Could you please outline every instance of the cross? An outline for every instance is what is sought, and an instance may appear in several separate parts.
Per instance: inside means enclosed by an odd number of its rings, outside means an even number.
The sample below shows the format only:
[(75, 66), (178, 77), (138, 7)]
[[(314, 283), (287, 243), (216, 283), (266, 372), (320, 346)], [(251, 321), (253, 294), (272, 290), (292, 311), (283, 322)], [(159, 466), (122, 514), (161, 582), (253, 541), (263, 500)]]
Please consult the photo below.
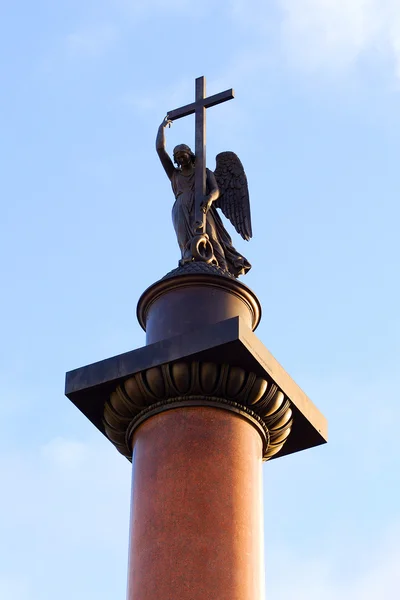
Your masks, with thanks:
[(167, 118), (173, 121), (195, 113), (195, 152), (196, 158), (195, 181), (195, 222), (202, 226), (202, 233), (205, 233), (205, 216), (200, 207), (202, 201), (206, 194), (206, 109), (234, 98), (234, 90), (230, 89), (212, 96), (206, 98), (206, 81), (204, 76), (195, 79), (195, 102), (169, 112)]

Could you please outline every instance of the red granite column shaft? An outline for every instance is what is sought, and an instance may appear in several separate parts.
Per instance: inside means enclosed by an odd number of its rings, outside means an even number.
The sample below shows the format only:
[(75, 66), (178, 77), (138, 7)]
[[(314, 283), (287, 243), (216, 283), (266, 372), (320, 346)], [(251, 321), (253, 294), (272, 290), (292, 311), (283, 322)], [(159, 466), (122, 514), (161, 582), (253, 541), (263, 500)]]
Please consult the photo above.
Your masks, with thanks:
[(262, 507), (262, 440), (257, 430), (244, 418), (232, 412), (212, 407), (184, 407), (167, 411), (151, 417), (139, 426), (133, 437), (133, 461), (128, 600), (264, 600), (264, 587)]

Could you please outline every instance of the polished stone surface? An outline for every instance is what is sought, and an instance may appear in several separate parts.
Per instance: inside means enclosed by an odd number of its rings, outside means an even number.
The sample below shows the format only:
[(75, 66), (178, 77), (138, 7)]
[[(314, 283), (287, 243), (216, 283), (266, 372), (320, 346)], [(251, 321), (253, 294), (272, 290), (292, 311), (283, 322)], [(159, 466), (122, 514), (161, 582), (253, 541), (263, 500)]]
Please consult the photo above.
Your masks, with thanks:
[(154, 416), (144, 422), (134, 434), (130, 548), (128, 600), (252, 600), (264, 598), (263, 584), (262, 475), (262, 440), (255, 428), (239, 416), (226, 411), (208, 407), (191, 407), (178, 409)]

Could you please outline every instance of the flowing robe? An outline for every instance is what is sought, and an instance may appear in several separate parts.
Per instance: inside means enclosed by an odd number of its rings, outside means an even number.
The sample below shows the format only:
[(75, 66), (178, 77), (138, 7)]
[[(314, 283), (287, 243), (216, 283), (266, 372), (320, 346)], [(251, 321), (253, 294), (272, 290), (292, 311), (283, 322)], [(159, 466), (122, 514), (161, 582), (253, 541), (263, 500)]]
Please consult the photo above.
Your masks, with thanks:
[[(183, 175), (179, 169), (174, 169), (171, 179), (172, 188), (176, 199), (172, 209), (172, 219), (181, 253), (181, 264), (192, 260), (190, 248), (192, 239), (196, 235), (195, 228), (195, 176), (194, 172), (188, 176)], [(236, 251), (216, 209), (213, 204), (206, 215), (206, 232), (212, 245), (217, 262), (219, 267), (230, 272), (236, 277), (246, 273), (251, 267), (250, 263)], [(207, 181), (209, 171), (207, 168)], [(209, 194), (209, 188), (205, 192)]]

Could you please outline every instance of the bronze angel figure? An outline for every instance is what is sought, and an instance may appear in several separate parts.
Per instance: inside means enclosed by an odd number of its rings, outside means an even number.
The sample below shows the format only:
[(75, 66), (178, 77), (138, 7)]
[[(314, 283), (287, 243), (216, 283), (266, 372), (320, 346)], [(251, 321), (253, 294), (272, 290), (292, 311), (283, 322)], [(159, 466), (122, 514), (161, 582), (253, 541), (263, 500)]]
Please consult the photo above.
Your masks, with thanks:
[[(231, 238), (226, 230), (216, 209), (220, 208), (238, 232), (246, 241), (252, 237), (251, 220), (247, 179), (242, 165), (237, 155), (232, 152), (223, 152), (217, 155), (215, 173), (206, 168), (206, 195), (200, 208), (205, 215), (205, 233), (212, 246), (214, 264), (236, 277), (245, 274), (251, 267), (250, 263), (233, 247)], [(181, 253), (180, 266), (193, 260), (193, 240), (198, 233), (199, 224), (195, 219), (195, 156), (188, 145), (182, 144), (175, 147), (173, 153), (174, 164), (166, 150), (164, 129), (172, 122), (166, 116), (159, 128), (156, 141), (157, 153), (171, 183), (175, 198), (172, 213), (172, 219)]]

